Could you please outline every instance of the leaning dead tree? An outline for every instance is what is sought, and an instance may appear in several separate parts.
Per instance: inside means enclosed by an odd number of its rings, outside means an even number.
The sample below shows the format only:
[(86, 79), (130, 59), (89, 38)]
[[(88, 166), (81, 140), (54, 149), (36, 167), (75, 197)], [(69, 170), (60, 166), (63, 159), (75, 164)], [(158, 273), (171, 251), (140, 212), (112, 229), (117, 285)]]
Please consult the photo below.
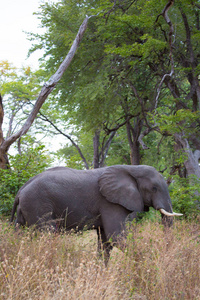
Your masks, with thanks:
[(2, 126), (3, 124), (4, 113), (2, 99), (0, 96), (0, 168), (5, 169), (9, 167), (7, 154), (10, 147), (16, 140), (27, 133), (34, 121), (40, 109), (49, 95), (55, 87), (59, 81), (70, 64), (83, 37), (85, 31), (87, 27), (88, 21), (90, 17), (86, 16), (86, 17), (80, 27), (72, 45), (67, 55), (55, 73), (49, 80), (49, 81), (44, 84), (32, 110), (21, 129), (17, 132), (4, 139)]

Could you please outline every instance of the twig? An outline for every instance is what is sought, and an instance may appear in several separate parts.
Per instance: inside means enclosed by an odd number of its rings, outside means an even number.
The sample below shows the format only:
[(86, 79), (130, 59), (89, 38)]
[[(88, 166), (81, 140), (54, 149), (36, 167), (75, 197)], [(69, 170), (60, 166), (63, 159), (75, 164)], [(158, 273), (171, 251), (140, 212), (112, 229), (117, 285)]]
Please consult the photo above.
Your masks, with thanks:
[(74, 141), (70, 136), (62, 132), (53, 122), (40, 112), (39, 113), (42, 117), (43, 120), (48, 122), (53, 128), (54, 126), (54, 129), (67, 138), (77, 150), (81, 158), (85, 165), (86, 169), (90, 169), (89, 168), (88, 164), (79, 146)]

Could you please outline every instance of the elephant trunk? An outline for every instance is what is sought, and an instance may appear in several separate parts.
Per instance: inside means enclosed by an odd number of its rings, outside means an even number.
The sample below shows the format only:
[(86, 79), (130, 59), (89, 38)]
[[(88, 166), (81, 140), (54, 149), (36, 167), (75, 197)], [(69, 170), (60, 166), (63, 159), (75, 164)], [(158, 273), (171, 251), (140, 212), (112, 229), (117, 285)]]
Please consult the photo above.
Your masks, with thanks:
[(163, 210), (162, 208), (158, 210), (161, 212), (162, 220), (162, 222), (165, 227), (165, 228), (170, 227), (173, 225), (173, 217), (176, 216), (180, 216), (183, 214), (173, 212), (172, 210), (172, 212), (168, 212), (164, 209)]

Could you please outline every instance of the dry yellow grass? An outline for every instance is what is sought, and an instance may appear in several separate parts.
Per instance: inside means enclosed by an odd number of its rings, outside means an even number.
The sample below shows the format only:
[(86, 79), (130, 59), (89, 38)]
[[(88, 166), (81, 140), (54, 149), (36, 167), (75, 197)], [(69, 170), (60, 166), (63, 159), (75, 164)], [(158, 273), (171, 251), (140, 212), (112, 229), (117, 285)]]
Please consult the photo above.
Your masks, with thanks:
[(97, 259), (96, 247), (96, 233), (92, 232), (81, 235), (73, 234), (61, 235), (49, 233), (40, 233), (36, 236), (29, 230), (19, 234), (15, 232), (2, 221), (0, 225), (0, 299), (4, 300), (33, 299), (40, 299), (44, 300), (51, 299), (89, 299), (142, 299), (146, 300), (177, 299), (200, 299), (200, 224), (176, 221), (172, 230), (164, 232), (163, 227), (157, 223), (148, 223), (132, 226), (126, 242), (127, 247), (124, 253), (114, 248), (112, 252), (108, 267), (105, 268), (103, 262)]

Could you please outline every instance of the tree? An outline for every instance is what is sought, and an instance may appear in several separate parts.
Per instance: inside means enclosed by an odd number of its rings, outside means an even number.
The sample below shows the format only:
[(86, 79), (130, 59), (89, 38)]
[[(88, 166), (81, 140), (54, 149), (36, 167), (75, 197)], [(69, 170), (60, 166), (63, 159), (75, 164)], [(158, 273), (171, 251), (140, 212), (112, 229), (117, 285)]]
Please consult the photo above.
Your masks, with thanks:
[(44, 84), (38, 97), (28, 117), (25, 122), (19, 130), (11, 135), (4, 138), (2, 128), (4, 116), (4, 112), (2, 100), (2, 96), (0, 99), (0, 168), (5, 169), (9, 166), (8, 160), (7, 153), (11, 145), (18, 139), (25, 134), (26, 134), (29, 129), (34, 121), (36, 117), (38, 112), (42, 106), (48, 96), (54, 88), (59, 81), (63, 74), (70, 64), (73, 58), (85, 31), (86, 30), (89, 17), (86, 17), (81, 25), (72, 45), (67, 55), (53, 76), (51, 76), (50, 80)]
[[(145, 127), (147, 128), (142, 132), (150, 133), (153, 128), (164, 135), (173, 136), (177, 145), (176, 149), (179, 149), (188, 156), (184, 163), (188, 175), (194, 174), (200, 177), (200, 170), (198, 161), (200, 157), (199, 132), (199, 89), (200, 89), (198, 77), (199, 63), (199, 43), (197, 42), (199, 35), (199, 8), (196, 4), (182, 1), (176, 4), (172, 1), (168, 1), (167, 5), (163, 5), (162, 1), (158, 3), (154, 1), (138, 1), (136, 5), (126, 6), (128, 10), (124, 7), (123, 12), (117, 19), (129, 25), (135, 40), (129, 44), (123, 40), (123, 43), (115, 43), (106, 48), (110, 53), (132, 58), (135, 69), (142, 71), (143, 68), (149, 71), (149, 76), (156, 92), (156, 85), (158, 90), (153, 97), (148, 91), (147, 96), (151, 103), (149, 107), (145, 105), (145, 98), (140, 96), (141, 94), (138, 84), (139, 77), (134, 78), (137, 85), (134, 84), (135, 95), (139, 95), (138, 100), (143, 102), (141, 106), (151, 112), (153, 124), (150, 123), (146, 113), (144, 113)], [(108, 18), (116, 17), (115, 10), (122, 10), (122, 5), (117, 0), (108, 14)], [(112, 27), (112, 32), (119, 30), (120, 22), (116, 22), (115, 28)], [(174, 29), (174, 22), (176, 22), (176, 36)], [(131, 18), (130, 11), (132, 12)]]
[(96, 130), (104, 129), (108, 132), (126, 125), (131, 155), (131, 163), (141, 163), (149, 148), (147, 136), (154, 131), (159, 132), (161, 143), (164, 139), (174, 140), (177, 144), (175, 148), (186, 154), (188, 158), (184, 163), (187, 173), (199, 175), (198, 157), (199, 149), (198, 119), (199, 113), (198, 97), (199, 93), (198, 71), (199, 65), (199, 46), (198, 42), (199, 32), (199, 7), (192, 2), (184, 1), (177, 3), (173, 1), (154, 1), (141, 0), (137, 1), (86, 1), (81, 5), (76, 1), (62, 1), (55, 5), (45, 4), (39, 14), (42, 20), (42, 24), (47, 28), (47, 33), (39, 38), (39, 43), (34, 47), (44, 47), (48, 68), (53, 71), (54, 62), (58, 62), (63, 55), (63, 50), (68, 42), (67, 37), (71, 36), (79, 16), (88, 12), (98, 14), (97, 18), (93, 19), (83, 40), (80, 51), (70, 69), (74, 80), (70, 81), (65, 75), (59, 85), (59, 96), (60, 102), (69, 112), (70, 118), (74, 120), (76, 124), (84, 124), (85, 128)]
[[(200, 33), (199, 20), (199, 7), (192, 3), (184, 3), (178, 4), (176, 14), (181, 17), (185, 32), (181, 32), (181, 34), (176, 36), (174, 43), (171, 38), (169, 38), (171, 62), (171, 69), (172, 67), (171, 76), (174, 72), (174, 61), (172, 56), (173, 54), (176, 62), (176, 70), (181, 69), (181, 75), (176, 74), (176, 77), (168, 76), (163, 76), (163, 81), (168, 89), (169, 89), (176, 103), (174, 111), (176, 116), (172, 122), (177, 125), (177, 129), (174, 133), (174, 138), (177, 144), (177, 149), (181, 149), (186, 154), (187, 158), (184, 163), (188, 175), (194, 174), (200, 179), (200, 170), (199, 166), (200, 152), (200, 143), (198, 130), (193, 129), (199, 127), (200, 91), (200, 87), (198, 78), (199, 60), (198, 54), (199, 46), (196, 40)], [(173, 24), (167, 14), (167, 9), (172, 5), (174, 1), (169, 1), (162, 14), (167, 22), (170, 26), (170, 34), (173, 35), (174, 31)], [(192, 146), (194, 150), (193, 153)]]

